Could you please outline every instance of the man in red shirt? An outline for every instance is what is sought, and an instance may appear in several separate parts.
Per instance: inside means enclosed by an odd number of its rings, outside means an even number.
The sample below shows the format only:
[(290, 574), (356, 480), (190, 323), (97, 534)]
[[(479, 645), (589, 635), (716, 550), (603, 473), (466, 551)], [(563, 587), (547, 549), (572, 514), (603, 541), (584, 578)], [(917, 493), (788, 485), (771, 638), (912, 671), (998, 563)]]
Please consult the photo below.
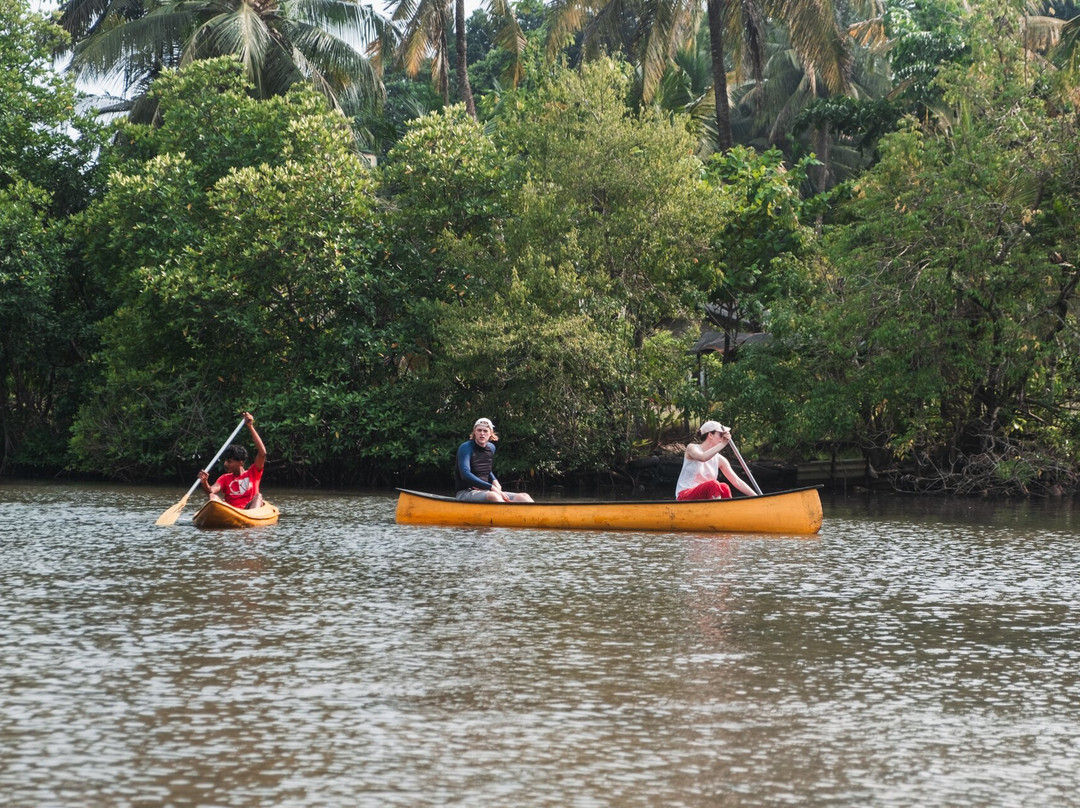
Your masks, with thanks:
[(256, 448), (256, 456), (248, 470), (244, 466), (248, 457), (247, 450), (242, 446), (234, 444), (229, 446), (222, 455), (222, 462), (225, 472), (211, 486), (207, 471), (201, 471), (199, 475), (203, 489), (207, 494), (209, 499), (216, 499), (239, 509), (250, 509), (262, 506), (262, 497), (259, 489), (266, 457), (266, 448), (254, 425), (254, 417), (250, 412), (244, 412), (243, 416)]

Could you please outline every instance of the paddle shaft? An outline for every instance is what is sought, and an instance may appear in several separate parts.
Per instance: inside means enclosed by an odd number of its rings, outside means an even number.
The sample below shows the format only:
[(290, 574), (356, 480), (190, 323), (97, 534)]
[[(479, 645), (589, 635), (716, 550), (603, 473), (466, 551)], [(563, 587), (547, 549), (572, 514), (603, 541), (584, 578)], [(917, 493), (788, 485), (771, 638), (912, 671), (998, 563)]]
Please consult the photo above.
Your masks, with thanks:
[[(242, 419), (236, 428), (203, 470), (208, 472), (213, 466), (239, 433), (245, 424), (245, 420)], [(185, 496), (185, 499), (190, 496), (201, 483), (201, 479), (197, 479)]]
[(729, 443), (739, 462), (744, 472), (747, 476), (756, 493), (760, 496), (762, 492), (733, 440), (729, 438)]
[[(172, 526), (178, 518), (180, 513), (186, 505), (190, 496), (201, 483), (201, 478), (196, 481), (178, 503), (168, 509), (156, 520), (155, 524), (159, 526)], [(242, 420), (214, 457), (207, 465), (204, 471), (208, 472), (221, 455), (235, 438), (245, 424), (245, 420)]]

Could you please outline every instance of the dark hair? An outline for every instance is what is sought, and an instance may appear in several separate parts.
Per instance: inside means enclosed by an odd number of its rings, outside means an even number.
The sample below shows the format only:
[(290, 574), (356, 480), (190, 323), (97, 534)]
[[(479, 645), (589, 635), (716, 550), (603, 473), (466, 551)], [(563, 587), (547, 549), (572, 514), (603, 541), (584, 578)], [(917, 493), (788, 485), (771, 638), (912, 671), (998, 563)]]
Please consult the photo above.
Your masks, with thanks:
[(237, 460), (243, 463), (247, 461), (248, 455), (246, 448), (240, 445), (233, 444), (226, 449), (222, 456), (222, 461), (233, 460)]

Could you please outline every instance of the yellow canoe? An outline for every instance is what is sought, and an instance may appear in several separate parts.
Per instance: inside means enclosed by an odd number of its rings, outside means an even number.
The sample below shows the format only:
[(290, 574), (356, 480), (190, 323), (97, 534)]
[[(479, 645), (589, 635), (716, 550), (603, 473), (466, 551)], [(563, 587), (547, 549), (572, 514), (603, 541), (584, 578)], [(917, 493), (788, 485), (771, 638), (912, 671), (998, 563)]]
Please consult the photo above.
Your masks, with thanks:
[(192, 521), (196, 527), (207, 529), (236, 528), (244, 528), (271, 525), (277, 523), (279, 516), (279, 511), (277, 507), (265, 501), (261, 507), (252, 509), (239, 509), (222, 502), (214, 500), (208, 500), (204, 506), (193, 516)]
[(402, 524), (597, 530), (633, 530), (720, 533), (738, 532), (801, 535), (817, 534), (822, 524), (822, 508), (817, 486), (750, 497), (719, 500), (679, 502), (674, 500), (510, 503), (484, 503), (462, 502), (455, 498), (399, 489), (395, 521)]

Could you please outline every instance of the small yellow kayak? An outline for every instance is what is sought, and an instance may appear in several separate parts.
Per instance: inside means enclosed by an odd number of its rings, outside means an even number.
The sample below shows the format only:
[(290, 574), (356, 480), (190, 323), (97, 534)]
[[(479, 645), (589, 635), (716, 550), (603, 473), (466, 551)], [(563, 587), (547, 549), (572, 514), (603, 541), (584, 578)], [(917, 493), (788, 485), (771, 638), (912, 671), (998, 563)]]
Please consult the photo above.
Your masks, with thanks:
[(271, 525), (277, 523), (280, 514), (277, 507), (265, 501), (261, 507), (252, 509), (239, 509), (220, 501), (210, 500), (191, 518), (196, 527), (206, 529), (243, 528)]

